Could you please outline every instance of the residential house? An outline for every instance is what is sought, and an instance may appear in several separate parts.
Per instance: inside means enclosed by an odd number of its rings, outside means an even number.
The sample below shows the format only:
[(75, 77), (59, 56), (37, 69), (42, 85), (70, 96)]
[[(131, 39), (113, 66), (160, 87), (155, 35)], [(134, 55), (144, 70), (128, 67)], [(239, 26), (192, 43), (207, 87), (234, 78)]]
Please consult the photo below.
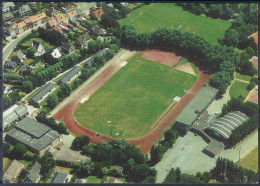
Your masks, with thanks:
[(59, 26), (53, 26), (52, 29), (53, 30), (57, 32), (58, 32), (63, 35), (64, 33), (61, 27)]
[(41, 164), (40, 164), (37, 162), (36, 162), (31, 169), (24, 180), (24, 181), (22, 182), (26, 184), (27, 183), (31, 184), (29, 183), (38, 183), (38, 182), (40, 178), (40, 176)]
[(80, 22), (76, 19), (72, 19), (71, 21), (70, 19), (70, 23), (76, 27), (80, 26)]
[(23, 76), (28, 75), (30, 75), (33, 69), (31, 69), (33, 68), (29, 66), (25, 64), (26, 65), (22, 65), (19, 70), (19, 75)]
[(63, 172), (57, 171), (56, 171), (53, 176), (50, 182), (51, 183), (67, 183), (69, 181), (68, 176), (69, 175)]
[(18, 65), (17, 66), (17, 62), (13, 61), (6, 61), (4, 65), (4, 71), (6, 72), (15, 70), (15, 69)]
[(15, 8), (15, 6), (14, 2), (3, 2), (2, 6), (2, 10), (4, 13), (10, 11), (14, 6)]
[(77, 38), (75, 42), (75, 46), (76, 45), (80, 47), (84, 46), (86, 42), (90, 40), (91, 39), (88, 33), (84, 33), (84, 34)]
[(18, 144), (16, 143), (21, 143), (30, 151), (38, 154), (43, 155), (45, 151), (50, 149), (54, 147), (59, 143), (62, 141), (62, 136), (57, 132), (53, 130), (49, 127), (48, 126), (38, 122), (32, 118), (26, 117), (23, 119), (17, 124), (11, 130), (6, 133), (5, 140), (13, 145)]
[(26, 30), (33, 28), (40, 25), (41, 24), (46, 22), (47, 20), (46, 14), (44, 12), (27, 18), (26, 18), (22, 21), (18, 23), (16, 23), (10, 27), (7, 31), (7, 32), (10, 36), (14, 36), (22, 33)]
[(26, 54), (25, 56), (24, 53), (20, 50), (19, 49), (16, 53), (16, 55), (12, 56), (11, 59), (13, 61), (15, 61), (19, 63), (20, 62), (24, 62), (22, 61), (26, 58)]
[(97, 26), (95, 26), (91, 28), (91, 32), (94, 36), (98, 36), (106, 34), (106, 31), (103, 29), (102, 29), (96, 25)]
[(56, 16), (56, 19), (58, 24), (62, 24), (63, 22), (68, 23), (69, 19), (69, 16), (66, 14), (62, 14), (58, 16)]
[(106, 3), (102, 3), (102, 10), (106, 12), (112, 12), (114, 9), (114, 7), (112, 3), (108, 3), (108, 4)]
[(5, 22), (9, 21), (13, 21), (14, 17), (14, 16), (12, 12), (5, 12), (7, 13), (3, 13), (3, 21)]
[(75, 51), (75, 46), (70, 44), (66, 42), (62, 43), (61, 49), (62, 47), (62, 52), (66, 54), (70, 54)]
[(51, 54), (53, 58), (60, 58), (62, 56), (60, 52), (60, 50), (61, 49), (57, 48), (53, 50)]
[(12, 37), (18, 35), (22, 33), (26, 30), (26, 23), (23, 21), (16, 23), (10, 27), (7, 31), (8, 35), (10, 35)]
[(99, 20), (100, 22), (101, 18), (101, 17), (104, 13), (102, 9), (100, 8), (96, 8), (92, 7), (91, 9), (90, 7), (89, 15), (91, 18), (92, 19)]
[(28, 14), (32, 13), (32, 12), (28, 4), (24, 4), (26, 5), (22, 5), (22, 6), (18, 8), (18, 13), (19, 11), (20, 16), (22, 16), (26, 14), (28, 15)]
[(4, 169), (3, 182), (6, 183), (14, 183), (14, 182), (21, 172), (24, 167), (24, 165), (16, 160), (12, 160), (14, 161), (9, 162), (7, 166)]
[(67, 14), (70, 20), (76, 19), (77, 16), (78, 18), (78, 14), (77, 10), (74, 10), (67, 13)]
[(33, 39), (32, 44), (31, 46), (36, 49), (36, 51), (34, 55), (36, 56), (40, 56), (45, 53), (45, 51), (41, 43), (34, 40)]
[(59, 13), (56, 9), (50, 6), (51, 7), (48, 7), (45, 11), (46, 15), (50, 17), (57, 16)]

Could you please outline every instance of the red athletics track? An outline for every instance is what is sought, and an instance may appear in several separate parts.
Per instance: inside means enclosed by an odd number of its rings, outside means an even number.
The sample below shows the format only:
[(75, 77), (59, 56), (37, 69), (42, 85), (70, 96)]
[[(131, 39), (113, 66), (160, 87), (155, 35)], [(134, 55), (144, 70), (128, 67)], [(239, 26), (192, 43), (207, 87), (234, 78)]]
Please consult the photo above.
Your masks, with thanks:
[[(63, 118), (65, 124), (70, 131), (72, 133), (77, 136), (81, 136), (86, 135), (90, 137), (92, 143), (96, 143), (100, 142), (104, 140), (112, 140), (114, 139), (103, 135), (96, 137), (96, 132), (92, 131), (81, 126), (77, 123), (73, 117), (73, 112), (77, 105), (80, 100), (87, 96), (89, 97), (110, 78), (116, 71), (120, 69), (119, 65), (110, 67), (107, 69), (82, 91), (69, 103), (58, 112), (54, 116), (55, 119), (59, 120)], [(151, 146), (157, 142), (163, 134), (165, 130), (167, 130), (176, 118), (190, 101), (191, 101), (197, 92), (203, 87), (204, 83), (209, 80), (210, 75), (204, 74), (201, 70), (197, 80), (195, 83), (189, 90), (181, 99), (178, 103), (165, 117), (158, 125), (155, 129), (145, 136), (141, 138), (128, 140), (131, 144), (139, 146), (142, 152), (142, 153), (146, 154), (151, 148)]]

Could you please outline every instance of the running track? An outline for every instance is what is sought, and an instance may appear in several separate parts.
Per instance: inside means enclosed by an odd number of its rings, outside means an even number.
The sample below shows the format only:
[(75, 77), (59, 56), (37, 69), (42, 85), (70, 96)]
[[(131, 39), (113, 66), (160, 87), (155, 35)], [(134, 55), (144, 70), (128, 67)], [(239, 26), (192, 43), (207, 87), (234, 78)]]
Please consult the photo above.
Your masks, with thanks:
[[(90, 137), (92, 143), (96, 143), (100, 142), (104, 140), (113, 140), (113, 138), (102, 135), (96, 138), (96, 132), (92, 131), (81, 126), (74, 120), (73, 115), (74, 110), (81, 99), (87, 96), (89, 97), (99, 88), (111, 77), (121, 68), (119, 64), (114, 64), (108, 68), (82, 91), (78, 95), (73, 98), (73, 100), (55, 114), (54, 117), (55, 119), (59, 120), (63, 118), (65, 124), (72, 134), (76, 136), (82, 136), (86, 135)], [(138, 139), (127, 140), (132, 144), (140, 147), (141, 151), (145, 154), (149, 152), (153, 144), (154, 144), (161, 138), (164, 133), (171, 125), (177, 117), (196, 94), (204, 85), (204, 83), (208, 81), (211, 75), (205, 74), (201, 70), (197, 80), (195, 83), (181, 99), (177, 104), (165, 117), (158, 125), (155, 129), (145, 136)]]

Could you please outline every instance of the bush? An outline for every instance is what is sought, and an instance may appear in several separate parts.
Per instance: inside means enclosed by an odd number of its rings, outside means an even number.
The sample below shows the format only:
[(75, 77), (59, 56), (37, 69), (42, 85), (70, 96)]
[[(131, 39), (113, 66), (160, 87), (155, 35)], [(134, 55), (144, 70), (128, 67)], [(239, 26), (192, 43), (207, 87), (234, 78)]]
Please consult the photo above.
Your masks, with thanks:
[(68, 161), (64, 160), (56, 160), (56, 165), (58, 166), (71, 168), (75, 168), (75, 164), (74, 166), (73, 162)]
[(248, 90), (252, 90), (256, 85), (256, 83), (254, 82), (250, 82), (247, 87)]

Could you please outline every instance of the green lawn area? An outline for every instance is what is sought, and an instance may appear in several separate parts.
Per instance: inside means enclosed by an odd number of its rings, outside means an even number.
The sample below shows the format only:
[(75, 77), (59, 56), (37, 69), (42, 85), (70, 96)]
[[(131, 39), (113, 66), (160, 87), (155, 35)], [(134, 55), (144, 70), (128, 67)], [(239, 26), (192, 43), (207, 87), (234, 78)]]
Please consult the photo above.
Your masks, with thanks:
[(28, 58), (30, 59), (26, 59), (22, 62), (25, 64), (29, 64), (35, 60)]
[(45, 51), (50, 50), (56, 48), (54, 46), (46, 42), (40, 38), (31, 38), (31, 39), (21, 44), (23, 45), (21, 46), (30, 47), (33, 40), (40, 42), (43, 46), (45, 50)]
[(152, 130), (151, 126), (156, 120), (167, 108), (171, 103), (172, 99), (176, 96), (182, 97), (189, 88), (193, 85), (197, 78), (196, 76), (176, 70), (172, 69), (168, 66), (164, 65), (145, 59), (141, 58), (141, 54), (139, 54), (128, 60), (128, 64), (119, 71), (91, 96), (88, 101), (79, 104), (75, 110), (74, 115), (75, 119), (83, 126), (87, 128), (108, 136), (129, 139), (144, 136)]
[(253, 78), (250, 76), (246, 75), (242, 75), (238, 73), (236, 73), (235, 78), (240, 79), (246, 81), (250, 82), (249, 81)]
[(99, 178), (95, 176), (90, 176), (86, 178), (87, 180), (86, 184), (87, 183), (101, 183), (102, 179)]
[(63, 172), (69, 174), (72, 169), (72, 168), (63, 167), (59, 166), (56, 166), (54, 170), (54, 172), (58, 171)]
[(229, 92), (230, 97), (238, 98), (240, 95), (245, 98), (249, 92), (247, 89), (247, 87), (248, 83), (243, 82), (236, 80), (235, 80), (232, 85)]
[(172, 3), (150, 3), (152, 4), (142, 6), (142, 7), (134, 10), (125, 18), (120, 21), (120, 25), (131, 25), (135, 26), (138, 31), (147, 32), (153, 31), (157, 28), (166, 27), (176, 29), (183, 31), (187, 31), (198, 35), (211, 42), (216, 43), (218, 39), (224, 37), (224, 32), (231, 26), (231, 22), (229, 21), (218, 19), (214, 19), (207, 17), (196, 15), (187, 11), (184, 11), (182, 7), (177, 6)]
[(250, 169), (256, 172), (258, 172), (258, 148), (256, 148), (240, 161), (239, 164), (243, 167), (248, 168), (246, 169)]

